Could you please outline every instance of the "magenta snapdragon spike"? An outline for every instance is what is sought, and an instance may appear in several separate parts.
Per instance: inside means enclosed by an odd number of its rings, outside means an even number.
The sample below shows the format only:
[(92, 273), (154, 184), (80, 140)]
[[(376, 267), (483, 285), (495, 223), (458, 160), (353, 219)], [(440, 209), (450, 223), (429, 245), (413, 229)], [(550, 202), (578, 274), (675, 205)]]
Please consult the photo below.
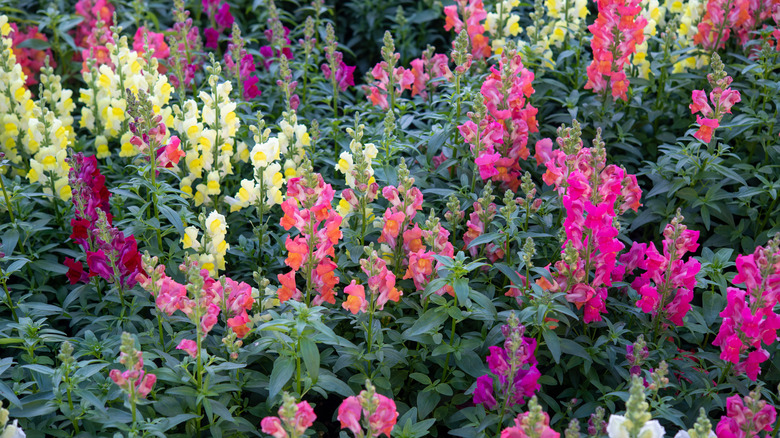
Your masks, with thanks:
[(598, 17), (588, 28), (593, 35), (591, 42), (593, 53), (593, 60), (586, 70), (588, 79), (584, 89), (592, 89), (594, 93), (606, 95), (610, 92), (614, 100), (620, 99), (627, 101), (627, 93), (629, 82), (625, 72), (626, 66), (630, 65), (630, 56), (636, 52), (636, 46), (644, 42), (644, 29), (648, 22), (641, 14), (642, 8), (640, 0), (598, 0)]
[(238, 90), (243, 93), (244, 100), (249, 100), (259, 96), (262, 94), (257, 85), (259, 78), (255, 75), (256, 67), (253, 55), (247, 53), (245, 46), (245, 42), (242, 37), (238, 24), (234, 23), (231, 36), (231, 41), (228, 45), (228, 49), (224, 55), (224, 60), (228, 74), (235, 78), (239, 85)]
[(556, 262), (553, 283), (546, 286), (553, 292), (565, 292), (567, 301), (575, 304), (578, 309), (584, 307), (584, 323), (600, 321), (606, 310), (607, 288), (623, 277), (622, 267), (616, 264), (618, 253), (625, 247), (618, 238), (619, 231), (615, 224), (617, 216), (631, 209), (638, 211), (641, 193), (634, 175), (627, 174), (624, 169), (614, 165), (606, 165), (606, 154), (599, 130), (593, 148), (582, 148), (580, 125), (575, 121), (572, 128), (559, 129), (557, 142), (559, 149), (544, 152), (547, 170), (543, 177), (546, 184), (554, 185), (562, 199), (563, 206), (567, 213), (564, 223), (565, 239), (562, 246), (562, 260)]
[(713, 53), (711, 64), (713, 71), (707, 77), (712, 88), (708, 103), (707, 96), (703, 90), (693, 90), (692, 95), (693, 103), (689, 105), (692, 114), (700, 113), (695, 121), (701, 126), (693, 136), (708, 144), (715, 130), (719, 127), (721, 121), (725, 114), (730, 114), (733, 106), (742, 100), (739, 91), (730, 89), (732, 78), (725, 73), (723, 64), (718, 54)]
[(211, 26), (204, 31), (204, 35), (206, 40), (205, 47), (217, 50), (219, 42), (219, 36), (226, 30), (233, 27), (234, 19), (230, 11), (230, 6), (227, 2), (223, 3), (219, 0), (203, 0), (203, 8), (211, 22)]
[(523, 399), (530, 398), (540, 387), (538, 380), (541, 375), (537, 367), (537, 361), (535, 356), (536, 344), (536, 339), (523, 336), (526, 329), (512, 312), (502, 329), (505, 339), (503, 346), (493, 346), (489, 348), (490, 353), (487, 357), (487, 363), (492, 373), (479, 377), (473, 396), (474, 404), (483, 404), (489, 409), (495, 409), (499, 404), (494, 393), (496, 376), (498, 381), (498, 400), (504, 401), (500, 406), (509, 407), (525, 403)]
[(316, 415), (310, 404), (306, 401), (296, 402), (295, 398), (286, 392), (283, 395), (283, 404), (278, 411), (278, 417), (272, 416), (263, 418), (261, 422), (261, 428), (262, 432), (270, 435), (275, 438), (303, 437), (307, 429), (313, 425)]
[(645, 313), (649, 313), (666, 327), (667, 321), (677, 326), (683, 326), (683, 319), (691, 307), (690, 303), (693, 297), (693, 290), (697, 284), (696, 277), (701, 267), (700, 262), (690, 256), (684, 261), (685, 253), (696, 252), (698, 245), (699, 232), (687, 229), (682, 223), (683, 218), (679, 213), (665, 228), (662, 254), (658, 251), (653, 243), (646, 244), (635, 242), (629, 252), (621, 256), (620, 261), (626, 266), (626, 273), (631, 273), (637, 268), (645, 271), (630, 284), (642, 296), (636, 303)]
[(715, 431), (718, 438), (757, 438), (762, 431), (769, 432), (768, 437), (773, 430), (777, 415), (775, 407), (761, 399), (760, 391), (752, 391), (749, 396), (743, 398), (737, 394), (726, 399), (726, 415), (720, 419)]
[(168, 29), (169, 36), (168, 38), (170, 54), (169, 60), (170, 70), (168, 76), (172, 86), (178, 89), (181, 98), (183, 93), (181, 89), (189, 86), (202, 65), (202, 58), (199, 54), (202, 50), (202, 43), (199, 28), (193, 25), (193, 19), (189, 17), (190, 11), (186, 10), (183, 0), (174, 0), (174, 10), (173, 14), (175, 22), (172, 29)]
[(734, 284), (745, 284), (745, 290), (734, 287), (727, 288), (727, 305), (720, 315), (723, 319), (718, 335), (712, 344), (721, 347), (721, 358), (736, 366), (735, 370), (739, 373), (744, 372), (754, 382), (761, 371), (760, 365), (771, 357), (763, 345), (770, 346), (777, 340), (777, 331), (780, 327), (780, 316), (773, 310), (780, 297), (780, 237), (775, 237), (764, 247), (758, 246), (753, 254), (737, 256), (736, 264), (738, 273), (733, 280)]

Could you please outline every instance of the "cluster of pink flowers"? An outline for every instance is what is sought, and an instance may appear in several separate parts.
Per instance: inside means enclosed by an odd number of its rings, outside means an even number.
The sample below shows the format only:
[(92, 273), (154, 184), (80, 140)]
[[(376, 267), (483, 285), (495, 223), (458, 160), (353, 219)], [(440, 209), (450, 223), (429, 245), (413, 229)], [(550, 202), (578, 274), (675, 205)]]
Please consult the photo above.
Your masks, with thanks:
[(432, 84), (434, 79), (442, 77), (447, 81), (451, 81), (454, 77), (449, 67), (449, 60), (446, 54), (432, 54), (428, 51), (425, 51), (422, 57), (410, 61), (411, 71), (414, 77), (411, 92), (411, 96), (420, 95), (424, 100), (428, 95), (428, 89)]
[(494, 395), (495, 380), (494, 376), (498, 377), (499, 387), (498, 393), (505, 401), (507, 407), (523, 404), (525, 398), (529, 398), (541, 387), (537, 380), (542, 376), (537, 367), (537, 361), (535, 357), (536, 343), (535, 339), (523, 336), (526, 328), (519, 323), (513, 312), (508, 319), (508, 323), (502, 326), (502, 332), (505, 337), (503, 347), (493, 346), (489, 348), (490, 353), (487, 357), (487, 363), (493, 376), (486, 374), (477, 378), (476, 387), (473, 393), (473, 400), (475, 404), (483, 404), (489, 409), (495, 409), (499, 404)]
[(591, 42), (593, 53), (593, 60), (586, 70), (588, 79), (584, 89), (592, 89), (594, 93), (605, 93), (610, 90), (614, 100), (621, 99), (627, 102), (628, 79), (625, 72), (625, 68), (629, 63), (630, 56), (636, 52), (636, 46), (642, 44), (644, 40), (644, 29), (647, 24), (646, 18), (641, 15), (642, 8), (640, 0), (598, 0), (598, 17), (588, 28), (593, 35)]
[(126, 392), (133, 403), (137, 402), (137, 398), (146, 398), (153, 388), (157, 379), (155, 374), (149, 374), (144, 371), (144, 363), (141, 351), (135, 349), (134, 340), (131, 335), (127, 333), (123, 333), (121, 350), (119, 360), (121, 364), (125, 365), (126, 370), (112, 369), (109, 375), (113, 382)]
[(110, 57), (110, 53), (107, 45), (114, 42), (112, 34), (108, 26), (96, 26), (86, 40), (86, 45), (81, 55), (82, 63), (82, 73), (86, 72), (89, 70), (87, 61), (91, 59), (95, 60), (95, 66), (106, 65), (113, 67), (113, 63)]
[(777, 415), (775, 407), (763, 400), (760, 400), (760, 394), (751, 392), (750, 396), (743, 398), (738, 395), (728, 397), (726, 401), (726, 415), (720, 419), (715, 432), (718, 438), (754, 438), (762, 431), (770, 432), (767, 436), (771, 435), (774, 427)]
[(659, 253), (653, 243), (646, 244), (635, 242), (629, 251), (619, 259), (626, 267), (626, 274), (630, 274), (637, 268), (645, 271), (630, 284), (642, 296), (636, 303), (643, 311), (656, 317), (665, 319), (678, 326), (683, 326), (683, 319), (691, 307), (690, 303), (694, 295), (693, 290), (696, 285), (696, 275), (700, 272), (701, 265), (697, 260), (689, 256), (687, 261), (683, 260), (687, 252), (695, 252), (698, 247), (699, 231), (689, 230), (681, 223), (683, 218), (678, 215), (664, 228), (663, 254)]
[(559, 438), (560, 434), (551, 428), (549, 415), (545, 412), (539, 412), (536, 416), (541, 417), (536, 419), (530, 418), (535, 415), (532, 411), (528, 411), (520, 414), (514, 420), (515, 425), (505, 429), (501, 432), (500, 438)]
[[(289, 38), (290, 29), (285, 26), (280, 26), (284, 34), (279, 38), (279, 41), (284, 41), (283, 47), (273, 47), (275, 41), (275, 37), (273, 27), (270, 27), (263, 32), (270, 45), (260, 46), (259, 51), (260, 55), (264, 58), (264, 66), (267, 70), (277, 57), (281, 56), (285, 56), (288, 60), (293, 59), (293, 54), (290, 47), (291, 41)], [(269, 22), (273, 20), (270, 18)]]
[(519, 159), (526, 160), (530, 154), (527, 145), (529, 134), (538, 132), (537, 111), (527, 100), (534, 92), (532, 84), (535, 75), (523, 66), (521, 58), (516, 51), (504, 51), (497, 67), (492, 65), (491, 72), (481, 86), (481, 91), (487, 111), (483, 117), (474, 117), (458, 127), (461, 135), (470, 146), (482, 179), (501, 183), (503, 187), (516, 191), (520, 184), (521, 169)]
[(111, 225), (112, 217), (110, 213), (109, 193), (105, 185), (105, 177), (100, 173), (95, 156), (86, 157), (81, 153), (76, 153), (71, 160), (71, 168), (69, 174), (69, 180), (73, 193), (72, 201), (75, 208), (75, 217), (71, 219), (72, 233), (70, 237), (86, 251), (89, 274), (85, 273), (83, 264), (67, 257), (64, 263), (69, 269), (66, 275), (72, 285), (80, 281), (87, 281), (89, 277), (100, 276), (111, 283), (118, 283), (122, 286), (132, 287), (136, 283), (135, 276), (141, 266), (141, 261), (134, 236), (125, 237), (124, 233)]
[(217, 50), (219, 43), (219, 38), (226, 29), (230, 29), (234, 22), (234, 18), (231, 13), (229, 4), (220, 0), (202, 0), (203, 8), (211, 22), (211, 26), (204, 30), (205, 43), (205, 47)]
[[(366, 94), (367, 98), (373, 105), (385, 110), (389, 109), (388, 98), (388, 93), (394, 93), (395, 97), (399, 97), (405, 90), (411, 90), (415, 80), (415, 76), (412, 71), (403, 67), (393, 67), (392, 72), (393, 86), (390, 90), (390, 67), (386, 61), (381, 61), (373, 67), (369, 74), (374, 78), (374, 82), (370, 85), (364, 85), (363, 89)], [(400, 54), (394, 53), (396, 60), (400, 59)]]
[(178, 88), (183, 80), (184, 87), (188, 87), (201, 67), (202, 60), (199, 54), (202, 50), (202, 43), (199, 28), (193, 25), (192, 18), (189, 17), (190, 12), (182, 7), (174, 10), (174, 16), (177, 19), (172, 28), (168, 30), (169, 37), (170, 65), (180, 65), (180, 71), (176, 71), (175, 68), (171, 69), (168, 79), (173, 86)]
[[(374, 438), (384, 434), (389, 438), (397, 420), (398, 414), (394, 401), (390, 398), (376, 392), (374, 387), (367, 380), (366, 385), (367, 389), (360, 392), (359, 396), (349, 396), (339, 405), (337, 417), (341, 424), (342, 429), (346, 428), (353, 432), (355, 438)], [(364, 420), (361, 426), (361, 415)]]
[(472, 53), (473, 59), (485, 59), (490, 57), (491, 53), (491, 48), (488, 37), (484, 35), (485, 29), (483, 22), (487, 17), (487, 13), (482, 0), (456, 0), (456, 4), (444, 7), (445, 17), (445, 30), (449, 31), (454, 29), (455, 33), (459, 33), (465, 28), (471, 43)]
[(733, 106), (742, 100), (739, 91), (730, 89), (732, 78), (725, 73), (719, 56), (716, 52), (712, 58), (711, 64), (714, 71), (706, 76), (712, 88), (709, 97), (712, 107), (708, 102), (706, 93), (702, 90), (693, 90), (692, 95), (693, 103), (689, 105), (692, 115), (701, 112), (701, 116), (697, 114), (697, 123), (701, 126), (693, 136), (709, 144), (715, 130), (720, 126), (720, 122), (725, 114), (730, 114)]
[[(94, 47), (95, 43), (94, 38), (98, 29), (110, 35), (109, 27), (113, 25), (113, 15), (115, 11), (115, 7), (107, 0), (79, 0), (75, 6), (76, 14), (84, 18), (78, 25), (74, 31), (74, 40), (77, 46), (88, 49), (83, 52), (82, 59), (84, 61), (89, 58), (89, 48)], [(100, 22), (103, 26), (97, 26)], [(102, 47), (106, 47), (103, 43)], [(99, 55), (96, 52), (95, 56)]]
[(51, 49), (39, 50), (31, 48), (22, 48), (18, 46), (25, 41), (32, 39), (44, 41), (48, 41), (46, 36), (40, 32), (38, 26), (29, 26), (25, 32), (19, 32), (16, 23), (10, 23), (12, 30), (12, 49), (16, 58), (16, 62), (21, 66), (22, 70), (26, 77), (26, 85), (29, 87), (38, 83), (37, 76), (44, 65), (47, 56), (49, 59), (49, 65), (53, 68), (57, 66), (55, 60), (53, 59)]
[[(229, 71), (234, 74), (238, 65), (238, 75), (241, 79), (243, 88), (243, 96), (246, 101), (257, 97), (262, 94), (257, 85), (259, 81), (259, 77), (255, 75), (256, 67), (253, 55), (249, 54), (243, 46), (242, 40), (237, 47), (235, 42), (228, 43), (228, 49), (224, 56), (225, 65)], [(238, 52), (238, 59), (233, 58), (233, 52)]]
[(334, 254), (334, 246), (342, 237), (341, 226), (342, 218), (332, 207), (334, 191), (330, 184), (326, 184), (320, 174), (307, 171), (304, 177), (291, 178), (287, 184), (287, 197), (281, 206), (284, 214), (280, 222), (286, 231), (294, 227), (299, 231), (299, 235), (293, 239), (288, 236), (285, 244), (288, 254), (285, 263), (292, 270), (286, 274), (278, 274), (278, 278), (282, 285), (278, 291), (280, 301), (284, 302), (289, 299), (300, 300), (303, 296), (296, 286), (295, 277), (296, 272), (301, 271), (306, 281), (307, 303), (309, 292), (315, 291), (319, 294), (311, 301), (315, 306), (325, 302), (335, 304), (335, 296), (334, 287), (340, 280), (334, 273), (337, 266), (333, 260)]
[[(578, 123), (573, 128), (559, 129), (557, 141), (560, 149), (552, 150), (552, 142), (537, 142), (537, 159), (545, 162), (547, 169), (543, 177), (546, 184), (553, 185), (562, 197), (562, 203), (567, 213), (564, 223), (565, 240), (562, 246), (562, 259), (554, 264), (557, 271), (549, 288), (554, 292), (562, 291), (567, 293), (566, 299), (580, 308), (584, 307), (584, 319), (586, 323), (601, 320), (601, 314), (606, 312), (607, 288), (623, 276), (622, 267), (616, 264), (618, 253), (625, 247), (618, 239), (619, 232), (615, 225), (615, 217), (631, 209), (638, 211), (641, 193), (635, 177), (616, 165), (606, 165), (606, 152), (599, 133), (592, 148), (583, 148)], [(595, 276), (591, 280), (591, 269)]]
[(278, 417), (271, 416), (261, 419), (261, 431), (275, 438), (286, 438), (290, 436), (297, 437), (303, 437), (307, 429), (312, 426), (317, 417), (309, 402), (303, 401), (296, 403), (292, 396), (285, 393), (284, 398), (284, 403), (278, 410)]
[[(242, 338), (248, 334), (250, 321), (247, 311), (251, 310), (254, 303), (251, 286), (243, 282), (237, 282), (227, 277), (216, 280), (210, 277), (207, 269), (197, 270), (197, 261), (190, 264), (183, 263), (179, 268), (193, 278), (189, 278), (190, 287), (180, 284), (165, 274), (165, 265), (144, 265), (144, 271), (137, 274), (136, 279), (142, 288), (152, 293), (158, 309), (170, 316), (178, 310), (185, 314), (194, 324), (199, 326), (201, 336), (205, 337), (217, 323), (220, 314), (224, 309), (227, 326), (235, 333), (238, 338)], [(183, 339), (176, 348), (187, 352), (194, 359), (197, 353), (197, 343), (189, 339)]]
[(738, 372), (745, 372), (750, 379), (755, 381), (761, 370), (759, 365), (771, 357), (762, 344), (771, 345), (777, 340), (777, 331), (780, 327), (780, 316), (773, 311), (780, 297), (780, 241), (776, 237), (765, 247), (758, 246), (754, 253), (749, 255), (739, 255), (736, 260), (738, 274), (733, 279), (733, 284), (745, 284), (746, 290), (733, 287), (727, 288), (727, 305), (720, 314), (723, 319), (718, 335), (712, 344), (721, 347), (721, 358), (734, 364)]
[[(497, 213), (496, 203), (490, 202), (486, 209), (483, 205), (484, 201), (482, 202), (474, 202), (474, 211), (470, 213), (469, 218), (466, 223), (467, 229), (463, 236), (463, 240), (465, 245), (469, 246), (472, 241), (486, 232), (486, 226), (492, 223), (493, 219)], [(490, 262), (493, 263), (505, 257), (503, 248), (493, 242), (489, 242), (484, 245), (485, 254)], [(471, 246), (468, 250), (472, 257), (476, 258), (480, 249), (480, 245)]]
[[(354, 71), (356, 67), (346, 65), (343, 59), (343, 54), (339, 51), (334, 51), (332, 59), (330, 53), (325, 54), (327, 62), (321, 65), (321, 69), (324, 75), (325, 79), (329, 80), (332, 74), (335, 74), (335, 76), (338, 86), (341, 91), (345, 91), (350, 86), (354, 86)], [(339, 67), (335, 73), (331, 70), (329, 65), (331, 62)]]
[[(168, 45), (165, 41), (165, 35), (162, 33), (152, 32), (143, 26), (138, 28), (134, 36), (133, 45), (133, 50), (142, 56), (144, 53), (145, 38), (151, 53), (151, 57), (160, 60), (166, 60), (170, 55), (170, 49)], [(159, 73), (165, 73), (167, 70), (165, 66), (159, 63), (158, 68)]]
[(736, 34), (741, 44), (745, 44), (752, 38), (751, 33), (756, 27), (758, 21), (763, 21), (771, 16), (775, 3), (771, 0), (709, 0), (706, 5), (706, 11), (704, 16), (697, 26), (698, 32), (694, 37), (694, 43), (700, 45), (707, 50), (715, 50), (724, 48), (726, 43), (730, 38), (732, 34)]
[(357, 285), (354, 280), (343, 290), (347, 297), (342, 306), (354, 314), (368, 311), (369, 304), (375, 303), (377, 310), (383, 310), (385, 304), (389, 301), (399, 302), (403, 293), (395, 287), (396, 281), (396, 276), (388, 269), (385, 261), (378, 255), (376, 251), (372, 251), (368, 258), (360, 260), (361, 268), (368, 278), (367, 284), (371, 295), (366, 299), (365, 287), (362, 285)]

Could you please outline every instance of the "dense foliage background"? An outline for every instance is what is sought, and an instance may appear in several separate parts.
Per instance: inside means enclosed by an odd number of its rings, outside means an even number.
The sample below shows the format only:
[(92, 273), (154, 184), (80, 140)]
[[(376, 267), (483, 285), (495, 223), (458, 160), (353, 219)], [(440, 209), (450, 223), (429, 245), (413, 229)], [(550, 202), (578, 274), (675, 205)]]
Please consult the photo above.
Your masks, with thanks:
[(679, 430), (720, 437), (775, 436), (780, 360), (776, 353), (780, 286), (779, 121), (780, 3), (776, 0), (640, 0), (455, 1), (278, 1), (128, 2), (124, 1), (0, 2), (0, 167), (0, 296), (0, 396), (10, 418), (3, 436), (18, 436), (13, 421), (29, 436), (361, 436), (558, 436), (673, 436)]

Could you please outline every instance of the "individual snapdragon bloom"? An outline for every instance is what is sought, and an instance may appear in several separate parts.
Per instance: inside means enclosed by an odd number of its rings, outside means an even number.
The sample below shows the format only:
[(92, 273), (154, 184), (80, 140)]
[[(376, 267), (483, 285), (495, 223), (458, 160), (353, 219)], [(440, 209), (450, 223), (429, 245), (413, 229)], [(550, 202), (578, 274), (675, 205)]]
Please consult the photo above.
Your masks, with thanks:
[(296, 403), (296, 399), (288, 393), (286, 391), (283, 395), (283, 403), (278, 412), (278, 417), (269, 416), (262, 419), (261, 424), (261, 429), (263, 433), (269, 434), (275, 438), (286, 438), (289, 436), (302, 437), (308, 428), (312, 426), (317, 417), (313, 409), (306, 400)]
[(366, 389), (361, 391), (359, 395), (347, 397), (341, 404), (338, 409), (337, 419), (341, 422), (341, 429), (349, 429), (356, 438), (374, 438), (384, 434), (389, 438), (396, 423), (398, 415), (394, 401), (390, 398), (378, 393), (370, 381), (366, 379)]

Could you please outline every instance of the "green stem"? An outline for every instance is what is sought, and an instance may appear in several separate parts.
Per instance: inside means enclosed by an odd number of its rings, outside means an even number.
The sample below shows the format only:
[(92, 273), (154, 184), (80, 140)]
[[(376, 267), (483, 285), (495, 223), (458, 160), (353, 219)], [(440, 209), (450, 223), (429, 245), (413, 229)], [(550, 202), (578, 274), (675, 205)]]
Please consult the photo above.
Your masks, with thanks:
[[(444, 382), (449, 373), (449, 360), (451, 355), (451, 351), (448, 351), (445, 358), (444, 369), (442, 376), (442, 382)], [(455, 318), (452, 318), (451, 327), (451, 333), (449, 342), (449, 346), (452, 347), (454, 342), (456, 326), (457, 322)], [(458, 302), (457, 295), (454, 295), (454, 301), (453, 305), (456, 309), (458, 306)]]
[(302, 373), (301, 352), (300, 337), (297, 338), (296, 345), (296, 392), (300, 395), (302, 395), (301, 391), (302, 389)]
[(2, 190), (5, 201), (6, 206), (10, 216), (11, 222), (15, 223), (15, 218), (13, 213), (13, 209), (8, 195), (5, 187), (4, 180), (3, 176), (0, 174), (0, 188), (2, 188)]
[[(6, 295), (6, 299), (8, 303), (9, 308), (10, 308), (15, 322), (18, 323), (19, 321), (10, 293), (7, 287), (7, 280), (4, 278), (2, 280), (3, 287)], [(3, 275), (4, 276), (4, 273), (2, 273)]]

